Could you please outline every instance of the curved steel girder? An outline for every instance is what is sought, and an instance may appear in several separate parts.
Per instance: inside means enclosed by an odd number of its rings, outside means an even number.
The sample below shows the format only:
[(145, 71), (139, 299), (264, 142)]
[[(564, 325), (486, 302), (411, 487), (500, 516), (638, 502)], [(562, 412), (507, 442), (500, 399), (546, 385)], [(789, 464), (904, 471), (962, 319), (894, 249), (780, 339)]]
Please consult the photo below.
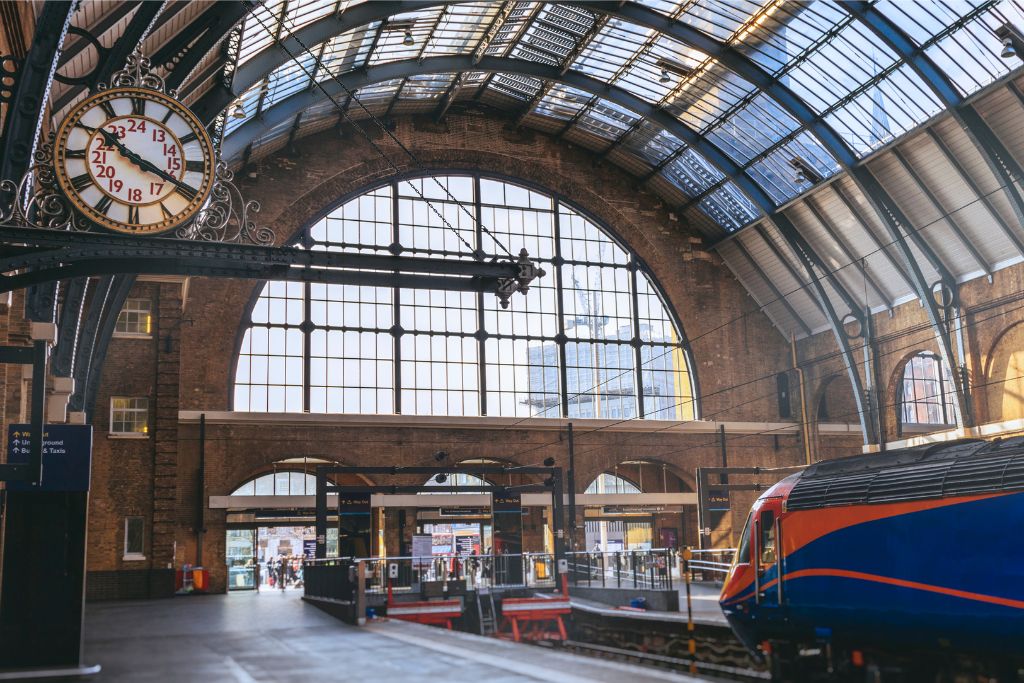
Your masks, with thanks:
[[(872, 4), (861, 0), (840, 0), (840, 5), (868, 27), (881, 40), (912, 68), (956, 119), (967, 134), (995, 177), (999, 180), (1020, 224), (1024, 227), (1024, 198), (1017, 186), (1015, 179), (1024, 178), (1024, 169), (971, 104), (967, 104), (950, 77), (900, 28)], [(1010, 239), (1020, 251), (1018, 236), (1010, 235)]]
[[(44, 109), (48, 101), (53, 75), (57, 67), (61, 46), (74, 12), (74, 2), (61, 0), (47, 0), (38, 18), (31, 46), (16, 76), (9, 102), (3, 128), (3, 151), (0, 155), (0, 179), (20, 179), (28, 169), (33, 155)], [(6, 201), (8, 197), (0, 195), (0, 200)]]
[[(837, 286), (830, 274), (800, 235), (795, 226), (785, 215), (780, 212), (771, 218), (776, 228), (787, 240), (800, 261), (810, 283), (819, 307), (825, 315), (841, 352), (853, 392), (863, 439), (865, 444), (877, 443), (878, 437), (873, 427), (873, 420), (865, 401), (866, 393), (844, 325), (819, 277), (815, 271), (815, 267), (825, 273), (833, 287)], [(856, 305), (851, 305), (851, 311), (857, 311)]]
[(81, 383), (76, 379), (76, 390), (69, 405), (72, 410), (86, 411), (90, 424), (93, 420), (95, 399), (97, 395), (106, 354), (109, 348), (117, 318), (135, 282), (135, 276), (128, 275), (114, 277), (109, 280), (110, 285), (106, 295), (103, 299), (94, 319), (94, 332), (87, 341), (86, 347), (80, 355), (82, 360), (79, 365), (82, 369)]
[[(664, 110), (623, 89), (573, 71), (561, 73), (559, 67), (520, 59), (493, 57), (485, 57), (474, 63), (470, 55), (392, 62), (351, 72), (340, 77), (346, 88), (353, 91), (371, 84), (418, 74), (472, 71), (515, 73), (564, 84), (602, 97), (655, 123), (688, 144), (725, 175), (730, 176), (755, 204), (768, 214), (774, 209), (774, 202), (762, 188), (718, 147)], [(227, 136), (223, 144), (223, 154), (227, 161), (240, 157), (249, 141), (261, 137), (280, 124), (294, 119), (294, 115), (328, 99), (322, 90), (309, 89), (285, 99), (271, 107), (260, 116), (251, 119)], [(345, 91), (335, 79), (321, 84), (332, 97), (341, 96)]]
[[(619, 18), (660, 32), (715, 58), (724, 67), (740, 76), (773, 99), (805, 128), (812, 132), (842, 166), (856, 162), (854, 154), (842, 137), (816, 114), (806, 102), (755, 62), (731, 46), (681, 21), (668, 19), (664, 15), (635, 2), (617, 3), (582, 1), (574, 4), (596, 13)], [(395, 14), (437, 5), (457, 3), (428, 0), (423, 2), (397, 1), (364, 3), (347, 10), (340, 15), (330, 15), (292, 33), (281, 41), (270, 46), (240, 65), (235, 74), (231, 94), (223, 89), (203, 95), (193, 110), (205, 120), (210, 120), (234, 98), (290, 60), (289, 53), (303, 52), (303, 45), (311, 47), (345, 31), (377, 21), (382, 21)]]
[(85, 278), (77, 278), (70, 281), (66, 288), (60, 314), (57, 342), (51, 357), (51, 371), (54, 376), (61, 377), (69, 377), (73, 376), (79, 334), (89, 280)]
[(229, 32), (248, 12), (250, 3), (231, 0), (219, 0), (180, 33), (177, 41), (171, 41), (164, 49), (158, 50), (153, 59), (155, 64), (162, 64), (170, 60), (184, 50), (184, 54), (166, 79), (168, 89), (178, 89), (200, 62)]

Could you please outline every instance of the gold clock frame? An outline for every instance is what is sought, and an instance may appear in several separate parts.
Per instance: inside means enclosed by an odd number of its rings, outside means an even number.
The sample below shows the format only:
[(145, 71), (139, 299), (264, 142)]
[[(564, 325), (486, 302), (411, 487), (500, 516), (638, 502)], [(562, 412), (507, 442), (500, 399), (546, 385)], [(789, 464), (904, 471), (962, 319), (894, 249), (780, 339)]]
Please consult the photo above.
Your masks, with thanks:
[[(86, 219), (98, 226), (118, 233), (137, 235), (160, 235), (179, 227), (193, 219), (207, 201), (215, 182), (215, 152), (213, 144), (205, 128), (196, 116), (182, 103), (158, 90), (142, 87), (117, 87), (98, 92), (76, 105), (61, 122), (55, 138), (53, 167), (58, 185), (72, 207)], [(203, 180), (196, 195), (183, 211), (158, 223), (141, 224), (117, 221), (98, 211), (84, 201), (74, 188), (64, 166), (67, 150), (67, 142), (71, 131), (85, 113), (103, 102), (127, 97), (143, 99), (161, 104), (186, 120), (195, 132), (203, 150), (204, 161)]]

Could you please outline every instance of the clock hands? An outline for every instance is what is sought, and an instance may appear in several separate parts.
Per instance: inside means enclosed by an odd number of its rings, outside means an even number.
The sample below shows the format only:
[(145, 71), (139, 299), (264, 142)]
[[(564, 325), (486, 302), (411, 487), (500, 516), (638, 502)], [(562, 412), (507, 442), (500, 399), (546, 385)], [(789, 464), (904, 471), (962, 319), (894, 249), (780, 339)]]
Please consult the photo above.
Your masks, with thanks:
[(190, 198), (195, 196), (196, 190), (163, 170), (151, 162), (141, 157), (120, 142), (117, 135), (101, 127), (99, 131), (108, 145), (114, 146), (123, 157), (144, 171), (152, 173), (175, 186)]

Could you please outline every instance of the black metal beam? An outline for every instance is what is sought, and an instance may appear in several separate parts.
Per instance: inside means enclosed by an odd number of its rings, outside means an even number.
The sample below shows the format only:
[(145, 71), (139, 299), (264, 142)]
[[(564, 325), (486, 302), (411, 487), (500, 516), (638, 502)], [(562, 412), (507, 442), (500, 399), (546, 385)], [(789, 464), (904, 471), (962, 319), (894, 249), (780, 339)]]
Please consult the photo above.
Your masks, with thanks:
[(516, 277), (519, 267), (510, 262), (484, 262), (464, 260), (308, 250), (295, 247), (273, 247), (145, 237), (83, 233), (27, 228), (0, 228), (0, 243), (11, 242), (36, 245), (38, 252), (0, 258), (0, 274), (34, 268), (133, 260), (142, 268), (147, 260), (179, 260), (202, 266), (232, 270), (277, 268), (332, 269), (336, 268), (419, 273), (448, 276), (475, 276), (491, 278)]
[[(565, 84), (609, 100), (669, 131), (692, 147), (725, 175), (733, 177), (736, 183), (756, 205), (769, 212), (775, 205), (767, 193), (726, 154), (709, 140), (667, 112), (624, 89), (571, 70), (561, 75), (559, 67), (525, 60), (500, 57), (485, 57), (473, 66), (470, 56), (441, 56), (421, 60), (404, 60), (372, 66), (345, 74), (323, 84), (324, 90), (333, 97), (376, 83), (426, 73), (442, 73), (466, 71), (505, 72), (516, 73)], [(225, 139), (223, 150), (225, 159), (232, 160), (241, 154), (250, 140), (260, 138), (278, 125), (291, 119), (297, 112), (311, 108), (328, 98), (323, 91), (307, 90), (289, 97), (246, 122)]]
[[(53, 75), (57, 66), (60, 49), (72, 17), (75, 3), (64, 0), (46, 0), (38, 17), (32, 43), (24, 61), (19, 65), (8, 101), (2, 136), (4, 150), (0, 154), (0, 179), (17, 181), (28, 171), (35, 149), (44, 110), (48, 102)], [(7, 206), (13, 199), (6, 189), (0, 189), (0, 206)]]
[(838, 183), (833, 183), (830, 188), (844, 205), (852, 218), (868, 236), (876, 248), (886, 259), (894, 270), (911, 290), (916, 291), (913, 282), (902, 266), (890, 252), (888, 244), (884, 244), (875, 233), (872, 227), (860, 214), (859, 210), (854, 204), (852, 200), (841, 188)]
[(69, 377), (73, 376), (74, 365), (80, 327), (88, 283), (88, 279), (80, 278), (71, 280), (65, 288), (63, 301), (61, 307), (57, 341), (51, 360), (51, 367), (53, 375), (57, 377)]
[(95, 335), (92, 339), (93, 344), (87, 357), (88, 362), (84, 380), (80, 388), (76, 379), (75, 393), (81, 395), (81, 409), (87, 413), (87, 421), (92, 423), (94, 419), (95, 405), (106, 355), (108, 352), (115, 325), (125, 301), (135, 282), (135, 277), (131, 275), (113, 277), (108, 295), (103, 303), (102, 312), (98, 319)]
[[(958, 286), (955, 280), (944, 267), (936, 268), (940, 275), (940, 282), (928, 283), (907, 240), (913, 241), (918, 248), (927, 247), (918, 231), (882, 188), (880, 183), (865, 166), (853, 169), (865, 191), (865, 196), (881, 217), (891, 239), (900, 252), (907, 270), (910, 275), (920, 302), (926, 311), (942, 355), (951, 365), (957, 356), (954, 352), (951, 327), (947, 317), (951, 320), (957, 316), (950, 310), (942, 311), (933, 293), (937, 285), (952, 299), (950, 303), (951, 309), (958, 309)], [(966, 427), (975, 426), (970, 389), (965, 380), (966, 374), (959, 367), (957, 372), (952, 372), (961, 423)]]
[(155, 54), (153, 60), (155, 64), (173, 63), (173, 69), (166, 79), (168, 89), (179, 89), (185, 80), (202, 60), (249, 11), (249, 3), (232, 0), (218, 0), (195, 21), (179, 34), (179, 40), (173, 41)]
[(90, 90), (95, 91), (99, 83), (108, 83), (113, 73), (125, 67), (128, 56), (135, 50), (146, 31), (156, 18), (164, 6), (164, 2), (149, 1), (141, 3), (130, 21), (107, 52), (103, 55), (103, 59), (91, 75), (88, 86)]

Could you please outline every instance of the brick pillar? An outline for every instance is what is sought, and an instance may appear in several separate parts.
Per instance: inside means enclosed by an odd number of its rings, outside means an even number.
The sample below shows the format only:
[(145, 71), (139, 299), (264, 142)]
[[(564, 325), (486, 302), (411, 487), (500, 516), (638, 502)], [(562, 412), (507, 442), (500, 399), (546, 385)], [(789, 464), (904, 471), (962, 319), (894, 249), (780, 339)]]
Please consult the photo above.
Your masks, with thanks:
[(180, 347), (180, 329), (182, 317), (181, 288), (179, 284), (161, 283), (159, 289), (156, 327), (157, 331), (157, 372), (153, 415), (155, 436), (152, 547), (153, 566), (156, 570), (176, 566), (175, 545), (178, 475), (178, 426)]

